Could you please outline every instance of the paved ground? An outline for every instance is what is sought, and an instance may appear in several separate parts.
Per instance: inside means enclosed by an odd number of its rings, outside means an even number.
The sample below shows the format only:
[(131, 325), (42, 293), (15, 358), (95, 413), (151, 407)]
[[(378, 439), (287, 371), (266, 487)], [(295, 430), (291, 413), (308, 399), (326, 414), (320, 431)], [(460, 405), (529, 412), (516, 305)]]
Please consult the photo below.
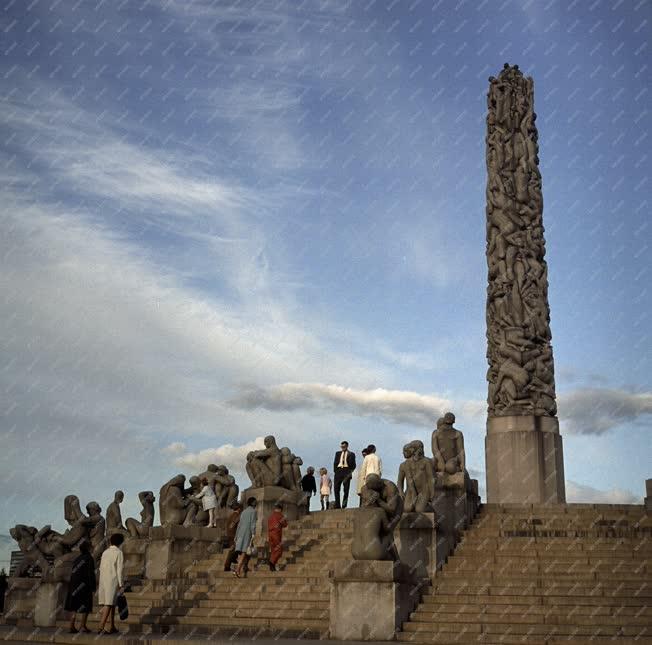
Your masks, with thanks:
[[(259, 645), (296, 645), (299, 639), (271, 638), (267, 636), (256, 637), (251, 635), (230, 635), (207, 637), (172, 637), (142, 635), (100, 636), (94, 634), (84, 635), (80, 634), (72, 635), (60, 629), (50, 628), (35, 628), (31, 629), (0, 626), (0, 643), (7, 645), (30, 643), (56, 643), (62, 645), (96, 645), (100, 644), (139, 645), (206, 645), (210, 643), (222, 644), (233, 643), (239, 644), (252, 643)], [(347, 641), (347, 645), (373, 645), (380, 642), (367, 641), (363, 642)], [(330, 644), (341, 643), (341, 641), (321, 640), (319, 644)]]

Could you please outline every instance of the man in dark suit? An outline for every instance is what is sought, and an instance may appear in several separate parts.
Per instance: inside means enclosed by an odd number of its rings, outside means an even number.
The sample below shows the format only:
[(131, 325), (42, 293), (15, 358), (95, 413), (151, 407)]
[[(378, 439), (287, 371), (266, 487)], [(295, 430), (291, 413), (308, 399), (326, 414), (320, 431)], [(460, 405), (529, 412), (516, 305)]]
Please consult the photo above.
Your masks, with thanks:
[[(349, 492), (352, 476), (356, 466), (354, 453), (348, 450), (348, 442), (344, 441), (341, 444), (341, 450), (335, 453), (334, 464), (334, 495), (335, 497), (334, 508), (346, 508), (347, 506)], [(340, 492), (343, 485), (343, 495), (342, 502), (340, 505)]]

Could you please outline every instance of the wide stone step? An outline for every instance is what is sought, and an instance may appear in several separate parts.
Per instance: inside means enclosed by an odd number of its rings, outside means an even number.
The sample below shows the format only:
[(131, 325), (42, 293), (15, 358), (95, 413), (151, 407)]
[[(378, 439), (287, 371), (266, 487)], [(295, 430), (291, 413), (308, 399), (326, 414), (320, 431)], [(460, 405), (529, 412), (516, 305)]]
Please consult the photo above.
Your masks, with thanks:
[(616, 586), (599, 583), (592, 585), (564, 584), (542, 580), (537, 584), (489, 584), (475, 580), (464, 582), (452, 581), (435, 582), (432, 589), (428, 589), (425, 593), (450, 593), (504, 595), (565, 595), (574, 597), (581, 596), (619, 597), (624, 596), (630, 597), (634, 596), (652, 598), (652, 585), (637, 585), (620, 583)]
[(432, 605), (458, 602), (465, 604), (508, 605), (533, 606), (538, 605), (544, 606), (557, 605), (564, 606), (575, 605), (591, 607), (604, 606), (616, 608), (623, 607), (634, 607), (638, 608), (650, 606), (649, 598), (626, 596), (619, 597), (587, 596), (575, 595), (570, 601), (568, 595), (547, 595), (517, 594), (499, 593), (490, 595), (486, 593), (444, 593), (427, 589), (424, 594), (422, 601), (424, 605), (432, 604)]
[(423, 602), (415, 613), (431, 616), (469, 615), (469, 617), (483, 615), (507, 615), (515, 613), (523, 617), (542, 616), (551, 617), (555, 616), (566, 617), (586, 617), (592, 620), (596, 617), (633, 617), (636, 621), (640, 618), (648, 620), (652, 619), (652, 606), (648, 605), (634, 606), (623, 606), (597, 605), (590, 608), (586, 605), (574, 604), (547, 605), (530, 603), (525, 607), (517, 602), (501, 604), (456, 602), (456, 601), (437, 602), (437, 596), (427, 598), (433, 602)]
[[(597, 645), (604, 643), (632, 643), (631, 639), (622, 639), (609, 636), (573, 637), (569, 635), (540, 637), (519, 635), (499, 634), (473, 634), (465, 633), (457, 634), (447, 633), (401, 632), (396, 635), (399, 642), (422, 643), (435, 643), (439, 645), (464, 645), (478, 643), (485, 645)], [(652, 645), (652, 638), (642, 638), (634, 640), (636, 645)]]
[(436, 573), (435, 579), (448, 580), (487, 582), (491, 581), (512, 583), (521, 581), (537, 583), (562, 584), (577, 582), (583, 584), (588, 584), (592, 581), (605, 584), (634, 583), (648, 578), (634, 572), (606, 572), (600, 571), (596, 572), (575, 570), (569, 571), (550, 570), (545, 571), (535, 568), (514, 574), (514, 568), (502, 569), (479, 569), (474, 572), (471, 568), (450, 568), (446, 567), (443, 571)]
[[(323, 587), (316, 588), (300, 589), (302, 591), (281, 589), (280, 590), (256, 589), (233, 589), (228, 592), (230, 598), (234, 598), (246, 600), (265, 600), (270, 598), (270, 595), (280, 601), (291, 601), (303, 596), (305, 593), (309, 593), (317, 600), (329, 600), (329, 592), (323, 592)], [(226, 591), (221, 593), (216, 592), (198, 595), (188, 594), (184, 594), (183, 599), (188, 600), (203, 600), (218, 601), (225, 596)]]
[(213, 618), (235, 617), (240, 618), (269, 618), (286, 619), (292, 625), (298, 620), (308, 619), (313, 620), (328, 620), (329, 614), (328, 608), (293, 608), (287, 607), (282, 603), (271, 599), (265, 603), (261, 603), (256, 607), (233, 606), (229, 607), (220, 606), (210, 607), (201, 607), (173, 606), (161, 608), (154, 608), (149, 612), (149, 616), (171, 617), (186, 616), (190, 617)]
[(295, 617), (289, 625), (286, 618), (262, 617), (228, 617), (216, 616), (212, 617), (200, 616), (189, 616), (144, 616), (144, 622), (154, 624), (159, 627), (176, 625), (217, 627), (226, 626), (256, 627), (299, 630), (307, 628), (322, 632), (328, 631), (329, 620), (303, 618)]
[(650, 617), (630, 615), (626, 616), (588, 615), (580, 615), (576, 613), (570, 613), (564, 614), (560, 612), (543, 614), (537, 613), (531, 613), (525, 614), (514, 611), (501, 613), (485, 612), (446, 612), (428, 612), (420, 610), (410, 615), (410, 620), (414, 622), (459, 623), (463, 619), (464, 624), (533, 624), (590, 626), (594, 627), (603, 626), (628, 626), (651, 627), (652, 621)]
[(404, 630), (411, 632), (455, 633), (460, 634), (483, 634), (537, 636), (558, 636), (591, 637), (595, 635), (607, 636), (646, 637), (652, 636), (652, 631), (648, 626), (628, 625), (566, 625), (562, 624), (550, 625), (546, 624), (496, 623), (485, 622), (479, 623), (467, 622), (412, 622), (404, 624)]

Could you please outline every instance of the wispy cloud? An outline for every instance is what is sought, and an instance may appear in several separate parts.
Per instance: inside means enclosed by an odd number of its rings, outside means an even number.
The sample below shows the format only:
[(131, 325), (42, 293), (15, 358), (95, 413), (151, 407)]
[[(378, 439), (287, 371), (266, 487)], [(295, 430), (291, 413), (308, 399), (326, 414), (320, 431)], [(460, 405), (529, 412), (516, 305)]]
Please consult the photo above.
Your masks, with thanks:
[(624, 423), (636, 421), (652, 413), (652, 392), (633, 393), (624, 390), (603, 388), (585, 388), (572, 391), (559, 396), (559, 412), (563, 425), (563, 432), (568, 432), (574, 434), (602, 434)]
[(319, 383), (286, 383), (270, 387), (242, 386), (239, 394), (225, 402), (229, 406), (246, 410), (261, 408), (274, 411), (315, 410), (328, 413), (345, 414), (368, 417), (377, 417), (392, 423), (432, 427), (438, 417), (452, 406), (449, 400), (435, 396), (421, 395), (414, 392), (382, 389), (362, 390), (335, 385), (330, 385)]

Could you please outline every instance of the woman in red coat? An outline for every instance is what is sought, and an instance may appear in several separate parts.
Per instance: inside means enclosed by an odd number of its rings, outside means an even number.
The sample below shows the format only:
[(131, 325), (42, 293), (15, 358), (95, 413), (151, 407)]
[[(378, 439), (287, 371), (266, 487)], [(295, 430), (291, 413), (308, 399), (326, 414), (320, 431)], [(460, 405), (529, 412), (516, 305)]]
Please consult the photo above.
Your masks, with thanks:
[(282, 554), (282, 529), (288, 526), (287, 521), (283, 515), (281, 504), (276, 504), (273, 511), (268, 520), (268, 540), (270, 548), (270, 556), (269, 563), (271, 571), (276, 571), (276, 565)]

